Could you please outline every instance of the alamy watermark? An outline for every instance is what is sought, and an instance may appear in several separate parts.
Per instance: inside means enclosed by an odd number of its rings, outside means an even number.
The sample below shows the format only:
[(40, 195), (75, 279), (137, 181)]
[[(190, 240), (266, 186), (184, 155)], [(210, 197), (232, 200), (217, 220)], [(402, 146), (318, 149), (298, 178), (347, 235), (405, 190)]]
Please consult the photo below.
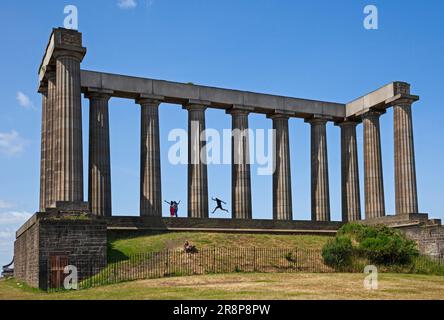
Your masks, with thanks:
[(68, 5), (64, 7), (64, 14), (66, 15), (63, 24), (64, 28), (74, 30), (78, 30), (78, 10), (76, 6), (74, 5)]
[[(276, 167), (276, 153), (274, 149), (276, 148), (276, 133), (274, 129), (255, 129), (257, 130), (247, 129), (243, 130), (237, 129), (224, 129), (222, 133), (215, 129), (208, 129), (201, 131), (199, 125), (199, 121), (191, 121), (190, 136), (186, 130), (178, 128), (170, 131), (168, 137), (168, 141), (175, 143), (169, 148), (168, 155), (168, 160), (171, 165), (200, 164), (213, 164), (217, 165), (222, 164), (240, 164), (258, 165), (257, 172), (258, 175), (272, 175)], [(188, 143), (188, 135), (194, 140)]]
[(365, 276), (364, 283), (364, 288), (368, 290), (377, 290), (378, 288), (378, 271), (376, 266), (372, 265), (369, 265), (364, 268), (364, 273), (369, 275)]
[(366, 15), (363, 22), (363, 25), (366, 30), (378, 30), (379, 26), (379, 22), (378, 9), (375, 5), (368, 5), (364, 7), (364, 11), (363, 11)]
[(64, 279), (64, 283), (63, 283), (65, 291), (66, 290), (78, 290), (78, 274), (77, 267), (72, 265), (69, 265), (64, 268), (64, 274), (67, 275)]

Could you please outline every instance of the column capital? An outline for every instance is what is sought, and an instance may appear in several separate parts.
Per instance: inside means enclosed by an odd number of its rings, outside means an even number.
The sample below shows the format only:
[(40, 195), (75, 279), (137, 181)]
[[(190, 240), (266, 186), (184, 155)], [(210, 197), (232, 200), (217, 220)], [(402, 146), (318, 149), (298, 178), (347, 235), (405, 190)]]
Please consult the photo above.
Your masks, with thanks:
[(267, 115), (267, 118), (272, 119), (288, 119), (293, 116), (294, 116), (294, 112), (286, 110), (281, 110), (277, 109), (272, 113)]
[(207, 106), (202, 104), (184, 104), (183, 107), (183, 109), (190, 111), (205, 111), (207, 108)]
[(141, 105), (151, 105), (156, 106), (160, 105), (163, 100), (164, 102), (165, 97), (161, 96), (154, 95), (148, 94), (139, 94), (137, 98), (135, 99), (135, 103)]
[(371, 109), (361, 115), (362, 119), (369, 118), (373, 118), (377, 117), (378, 118), (382, 115), (386, 113), (386, 111), (384, 110), (375, 109)]
[(85, 98), (90, 99), (101, 99), (108, 100), (113, 96), (114, 92), (115, 91), (109, 90), (100, 89), (94, 88), (89, 88), (88, 87), (87, 92), (84, 93)]
[(49, 94), (48, 93), (48, 82), (46, 81), (42, 81), (42, 83), (41, 81), (38, 89), (38, 93), (45, 95)]
[(253, 107), (249, 107), (243, 106), (233, 105), (233, 107), (229, 109), (226, 110), (226, 114), (229, 114), (234, 116), (237, 115), (247, 115), (252, 112), (254, 111), (254, 109)]
[(47, 92), (48, 86), (48, 81), (55, 82), (56, 76), (56, 71), (54, 66), (46, 66), (45, 69), (45, 74), (42, 80), (40, 81), (38, 91), (39, 93), (43, 93), (46, 89)]
[(415, 102), (419, 100), (419, 96), (415, 95), (405, 94), (399, 94), (385, 101), (386, 105), (392, 105), (390, 106), (401, 105), (411, 105)]
[(313, 115), (312, 117), (305, 119), (305, 122), (310, 124), (313, 125), (323, 125), (327, 123), (328, 121), (332, 121), (333, 119), (334, 118), (320, 115)]
[(362, 121), (354, 120), (345, 120), (342, 122), (337, 122), (336, 121), (335, 126), (341, 127), (355, 127)]

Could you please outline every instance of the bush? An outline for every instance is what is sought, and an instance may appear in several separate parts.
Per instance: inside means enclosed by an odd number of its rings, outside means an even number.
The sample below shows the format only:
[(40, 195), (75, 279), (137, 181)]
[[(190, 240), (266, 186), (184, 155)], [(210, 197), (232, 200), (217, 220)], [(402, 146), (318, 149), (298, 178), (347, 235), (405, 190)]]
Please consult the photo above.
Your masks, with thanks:
[(392, 266), (399, 265), (407, 265), (412, 263), (414, 258), (419, 255), (415, 242), (408, 239), (399, 231), (383, 225), (377, 226), (366, 226), (361, 224), (351, 223), (343, 226), (338, 232), (337, 236), (333, 241), (329, 241), (323, 248), (323, 254), (324, 262), (328, 265), (337, 268), (342, 268), (346, 266), (351, 266), (356, 264), (354, 260), (365, 260), (372, 264)]
[(397, 233), (388, 234), (381, 232), (363, 239), (359, 245), (359, 250), (371, 263), (376, 264), (389, 265), (394, 264), (403, 265), (411, 263), (413, 258), (419, 255), (416, 245), (413, 241), (407, 239), (402, 234)]
[(353, 248), (352, 243), (349, 237), (343, 236), (337, 236), (334, 240), (329, 240), (323, 248), (322, 252), (322, 256), (325, 263), (329, 266), (336, 268), (343, 268), (351, 265), (352, 258), (353, 252)]

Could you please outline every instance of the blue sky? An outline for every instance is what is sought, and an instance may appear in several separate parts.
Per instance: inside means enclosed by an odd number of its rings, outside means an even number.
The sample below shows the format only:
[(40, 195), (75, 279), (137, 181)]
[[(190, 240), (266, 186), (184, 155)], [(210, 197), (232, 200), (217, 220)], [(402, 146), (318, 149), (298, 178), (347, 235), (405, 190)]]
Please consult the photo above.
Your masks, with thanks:
[[(79, 30), (84, 34), (84, 45), (89, 49), (81, 68), (101, 71), (307, 98), (340, 102), (348, 102), (391, 81), (399, 80), (411, 83), (413, 93), (422, 97), (413, 110), (420, 212), (430, 213), (432, 217), (443, 218), (444, 190), (444, 173), (439, 164), (444, 162), (442, 118), (444, 114), (442, 103), (444, 64), (442, 57), (444, 50), (444, 3), (440, 1), (326, 1), (299, 1), (231, 0), (217, 1), (141, 0), (127, 1), (128, 7), (119, 6), (119, 0), (83, 1), (2, 1), (0, 8), (1, 51), (0, 110), (0, 265), (12, 259), (13, 231), (38, 208), (40, 140), (40, 98), (37, 92), (37, 70), (52, 28), (63, 25), (65, 5), (75, 4), (79, 11)], [(110, 105), (113, 199), (114, 215), (137, 215), (139, 202), (139, 163), (140, 109), (132, 100), (112, 99)], [(297, 118), (290, 121), (293, 207), (295, 219), (310, 219), (310, 152), (309, 125)], [(167, 140), (169, 130), (176, 128), (186, 128), (187, 114), (180, 106), (164, 104), (160, 110), (163, 198), (182, 200), (179, 214), (186, 215), (187, 166), (171, 166), (167, 160), (167, 152), (172, 143)], [(392, 111), (381, 118), (386, 205), (388, 213), (394, 213), (393, 131)], [(340, 153), (339, 129), (330, 124), (328, 128), (331, 203), (333, 220), (340, 220)], [(272, 181), (270, 176), (261, 177), (253, 174), (253, 213), (255, 218), (272, 218)], [(229, 165), (209, 166), (209, 193), (231, 202), (231, 169)], [(221, 111), (210, 109), (207, 113), (207, 127), (219, 130), (231, 127), (231, 119)], [(364, 7), (370, 4), (376, 5), (379, 11), (379, 30), (367, 30), (363, 28)], [(87, 168), (88, 104), (84, 99), (84, 160), (85, 174)], [(251, 128), (271, 128), (271, 122), (262, 115), (251, 115), (250, 123)], [(363, 183), (362, 126), (358, 126), (361, 179)]]

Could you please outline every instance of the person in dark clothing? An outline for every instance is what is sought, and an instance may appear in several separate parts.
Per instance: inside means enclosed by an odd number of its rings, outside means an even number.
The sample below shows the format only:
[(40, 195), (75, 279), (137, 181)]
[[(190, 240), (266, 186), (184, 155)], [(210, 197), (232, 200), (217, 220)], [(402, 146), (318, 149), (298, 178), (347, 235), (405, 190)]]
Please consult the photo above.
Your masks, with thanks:
[(217, 198), (213, 198), (211, 199), (217, 203), (217, 205), (213, 211), (212, 212), (213, 214), (219, 209), (223, 211), (228, 213), (229, 211), (223, 208), (222, 204), (226, 204), (227, 203)]
[(174, 210), (175, 216), (177, 219), (178, 215), (178, 206), (179, 206), (181, 201), (179, 199), (179, 202), (175, 202), (174, 200)]

